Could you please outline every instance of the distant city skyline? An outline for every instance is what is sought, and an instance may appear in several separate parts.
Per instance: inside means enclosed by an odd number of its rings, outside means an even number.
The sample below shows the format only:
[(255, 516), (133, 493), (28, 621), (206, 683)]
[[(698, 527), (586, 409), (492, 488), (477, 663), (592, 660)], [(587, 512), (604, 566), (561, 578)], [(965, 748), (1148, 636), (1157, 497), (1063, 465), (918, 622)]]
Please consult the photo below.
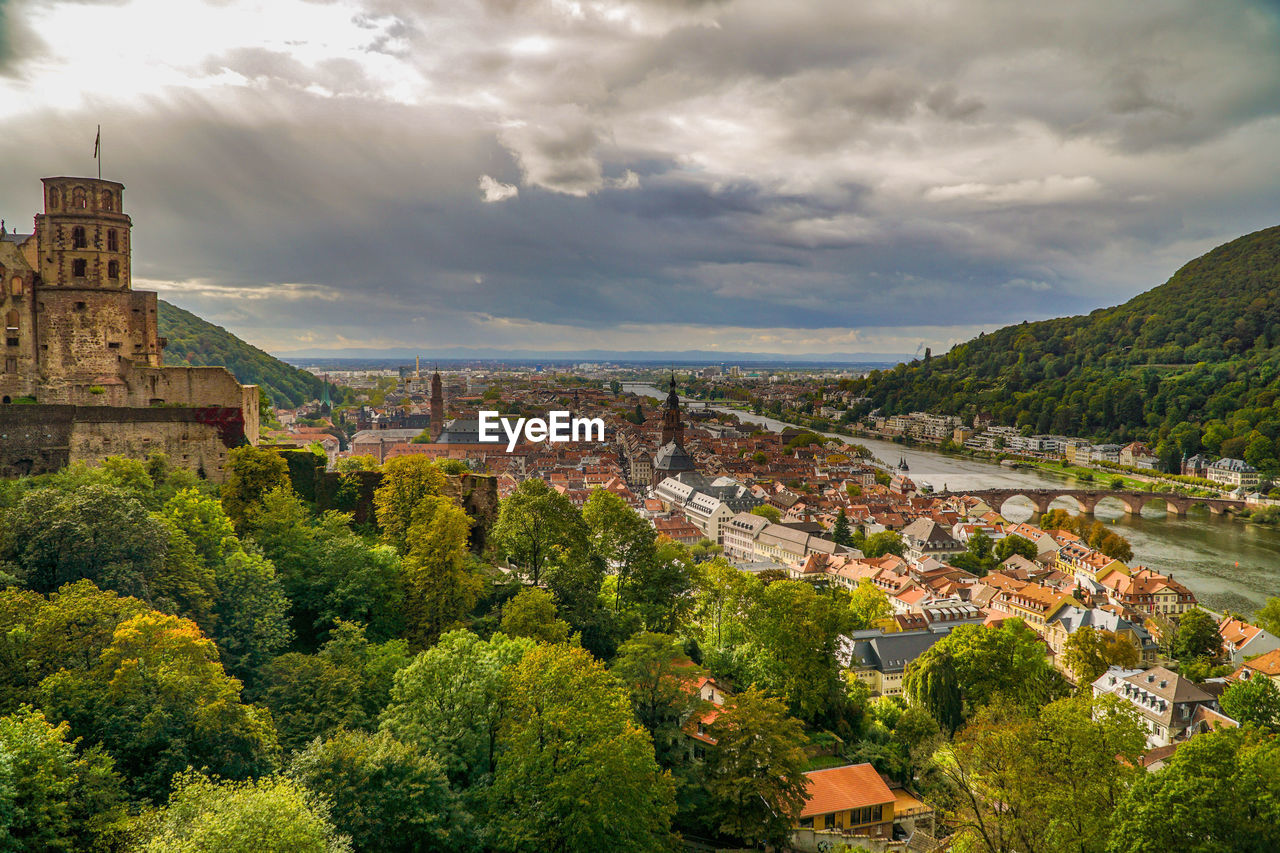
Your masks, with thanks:
[(0, 213), (10, 231), (30, 232), (41, 176), (96, 175), (94, 132), (102, 124), (102, 177), (124, 182), (126, 211), (134, 217), (132, 281), (276, 354), (456, 350), (881, 354), (940, 353), (958, 341), (1015, 321), (1089, 312), (1158, 285), (1188, 260), (1239, 235), (1280, 222), (1280, 9), (1273, 1), (1035, 4), (732, 0), (475, 0), (445, 4), (389, 0), (0, 0)]

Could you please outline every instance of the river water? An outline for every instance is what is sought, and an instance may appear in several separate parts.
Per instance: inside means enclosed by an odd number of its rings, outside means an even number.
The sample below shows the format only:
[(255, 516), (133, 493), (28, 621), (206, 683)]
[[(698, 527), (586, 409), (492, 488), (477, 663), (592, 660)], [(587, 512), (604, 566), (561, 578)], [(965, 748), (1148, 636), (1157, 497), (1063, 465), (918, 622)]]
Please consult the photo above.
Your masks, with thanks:
[[(1117, 500), (1103, 501), (1094, 512), (1097, 518), (1114, 526), (1133, 546), (1135, 564), (1145, 565), (1172, 576), (1188, 586), (1207, 608), (1249, 613), (1261, 606), (1267, 597), (1280, 595), (1280, 530), (1236, 521), (1224, 516), (1212, 516), (1204, 508), (1195, 508), (1184, 517), (1166, 517), (1162, 507), (1146, 507), (1141, 516), (1127, 516)], [(1034, 469), (1010, 469), (994, 463), (881, 441), (824, 433), (832, 437), (865, 445), (876, 458), (893, 465), (905, 458), (912, 480), (928, 482), (939, 490), (953, 490), (1020, 487), (1033, 488), (1066, 486), (1087, 488), (1093, 485)], [(732, 413), (743, 420), (778, 432), (791, 425), (769, 417), (713, 406), (715, 410)], [(1028, 520), (1034, 512), (1030, 501), (1015, 498), (1006, 503), (1004, 515), (1014, 521)], [(662, 400), (667, 393), (648, 385), (625, 383), (624, 390)], [(1075, 502), (1065, 498), (1053, 504), (1078, 513)]]

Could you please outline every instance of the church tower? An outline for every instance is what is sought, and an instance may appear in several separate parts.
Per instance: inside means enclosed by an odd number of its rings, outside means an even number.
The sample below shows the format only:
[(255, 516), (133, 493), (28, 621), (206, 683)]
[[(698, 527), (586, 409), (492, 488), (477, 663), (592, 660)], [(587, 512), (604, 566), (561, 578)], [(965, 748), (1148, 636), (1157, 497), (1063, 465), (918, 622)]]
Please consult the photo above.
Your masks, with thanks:
[(672, 371), (670, 383), (670, 389), (665, 404), (661, 429), (661, 445), (665, 445), (673, 442), (679, 445), (683, 446), (683, 426), (680, 415), (679, 398), (676, 392), (676, 380)]
[(431, 381), (430, 416), (430, 424), (432, 440), (437, 441), (443, 430), (445, 414), (441, 374), (437, 370), (433, 374)]

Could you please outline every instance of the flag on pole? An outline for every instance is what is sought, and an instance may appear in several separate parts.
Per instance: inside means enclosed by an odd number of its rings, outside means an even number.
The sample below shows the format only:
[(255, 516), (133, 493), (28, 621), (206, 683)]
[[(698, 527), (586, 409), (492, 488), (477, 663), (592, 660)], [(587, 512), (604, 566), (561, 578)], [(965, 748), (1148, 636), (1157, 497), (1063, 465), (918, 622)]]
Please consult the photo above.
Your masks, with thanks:
[(100, 141), (100, 124), (97, 127), (97, 134), (95, 138), (95, 144), (94, 159), (99, 159)]

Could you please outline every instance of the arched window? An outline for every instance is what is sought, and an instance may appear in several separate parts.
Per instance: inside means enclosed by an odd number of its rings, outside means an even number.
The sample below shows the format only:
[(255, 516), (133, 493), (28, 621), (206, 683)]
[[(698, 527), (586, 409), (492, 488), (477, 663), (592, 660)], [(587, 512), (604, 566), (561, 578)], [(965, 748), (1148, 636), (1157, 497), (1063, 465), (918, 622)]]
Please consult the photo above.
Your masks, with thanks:
[(6, 333), (15, 334), (18, 332), (19, 324), (19, 314), (17, 310), (11, 310), (6, 314), (5, 327)]
[(108, 262), (108, 278), (114, 280), (119, 278), (119, 262), (113, 260)]
[(16, 296), (22, 296), (24, 291), (24, 284), (23, 279), (19, 276), (14, 276), (11, 281), (11, 295)]
[(82, 249), (87, 247), (86, 230), (84, 226), (75, 226), (72, 230), (72, 249)]
[(76, 187), (73, 191), (72, 200), (72, 209), (87, 209), (87, 197), (84, 188), (80, 187)]
[(60, 206), (61, 198), (59, 191), (55, 188), (51, 188), (49, 191), (49, 200), (48, 204), (50, 209), (56, 209)]
[(102, 206), (102, 210), (109, 212), (113, 210), (114, 196), (111, 191), (103, 191), (101, 198)]
[(107, 233), (107, 251), (118, 251), (118, 235), (116, 229), (109, 229)]
[(84, 259), (75, 259), (72, 263), (72, 273), (73, 277), (80, 278), (86, 277), (87, 273), (87, 261)]

